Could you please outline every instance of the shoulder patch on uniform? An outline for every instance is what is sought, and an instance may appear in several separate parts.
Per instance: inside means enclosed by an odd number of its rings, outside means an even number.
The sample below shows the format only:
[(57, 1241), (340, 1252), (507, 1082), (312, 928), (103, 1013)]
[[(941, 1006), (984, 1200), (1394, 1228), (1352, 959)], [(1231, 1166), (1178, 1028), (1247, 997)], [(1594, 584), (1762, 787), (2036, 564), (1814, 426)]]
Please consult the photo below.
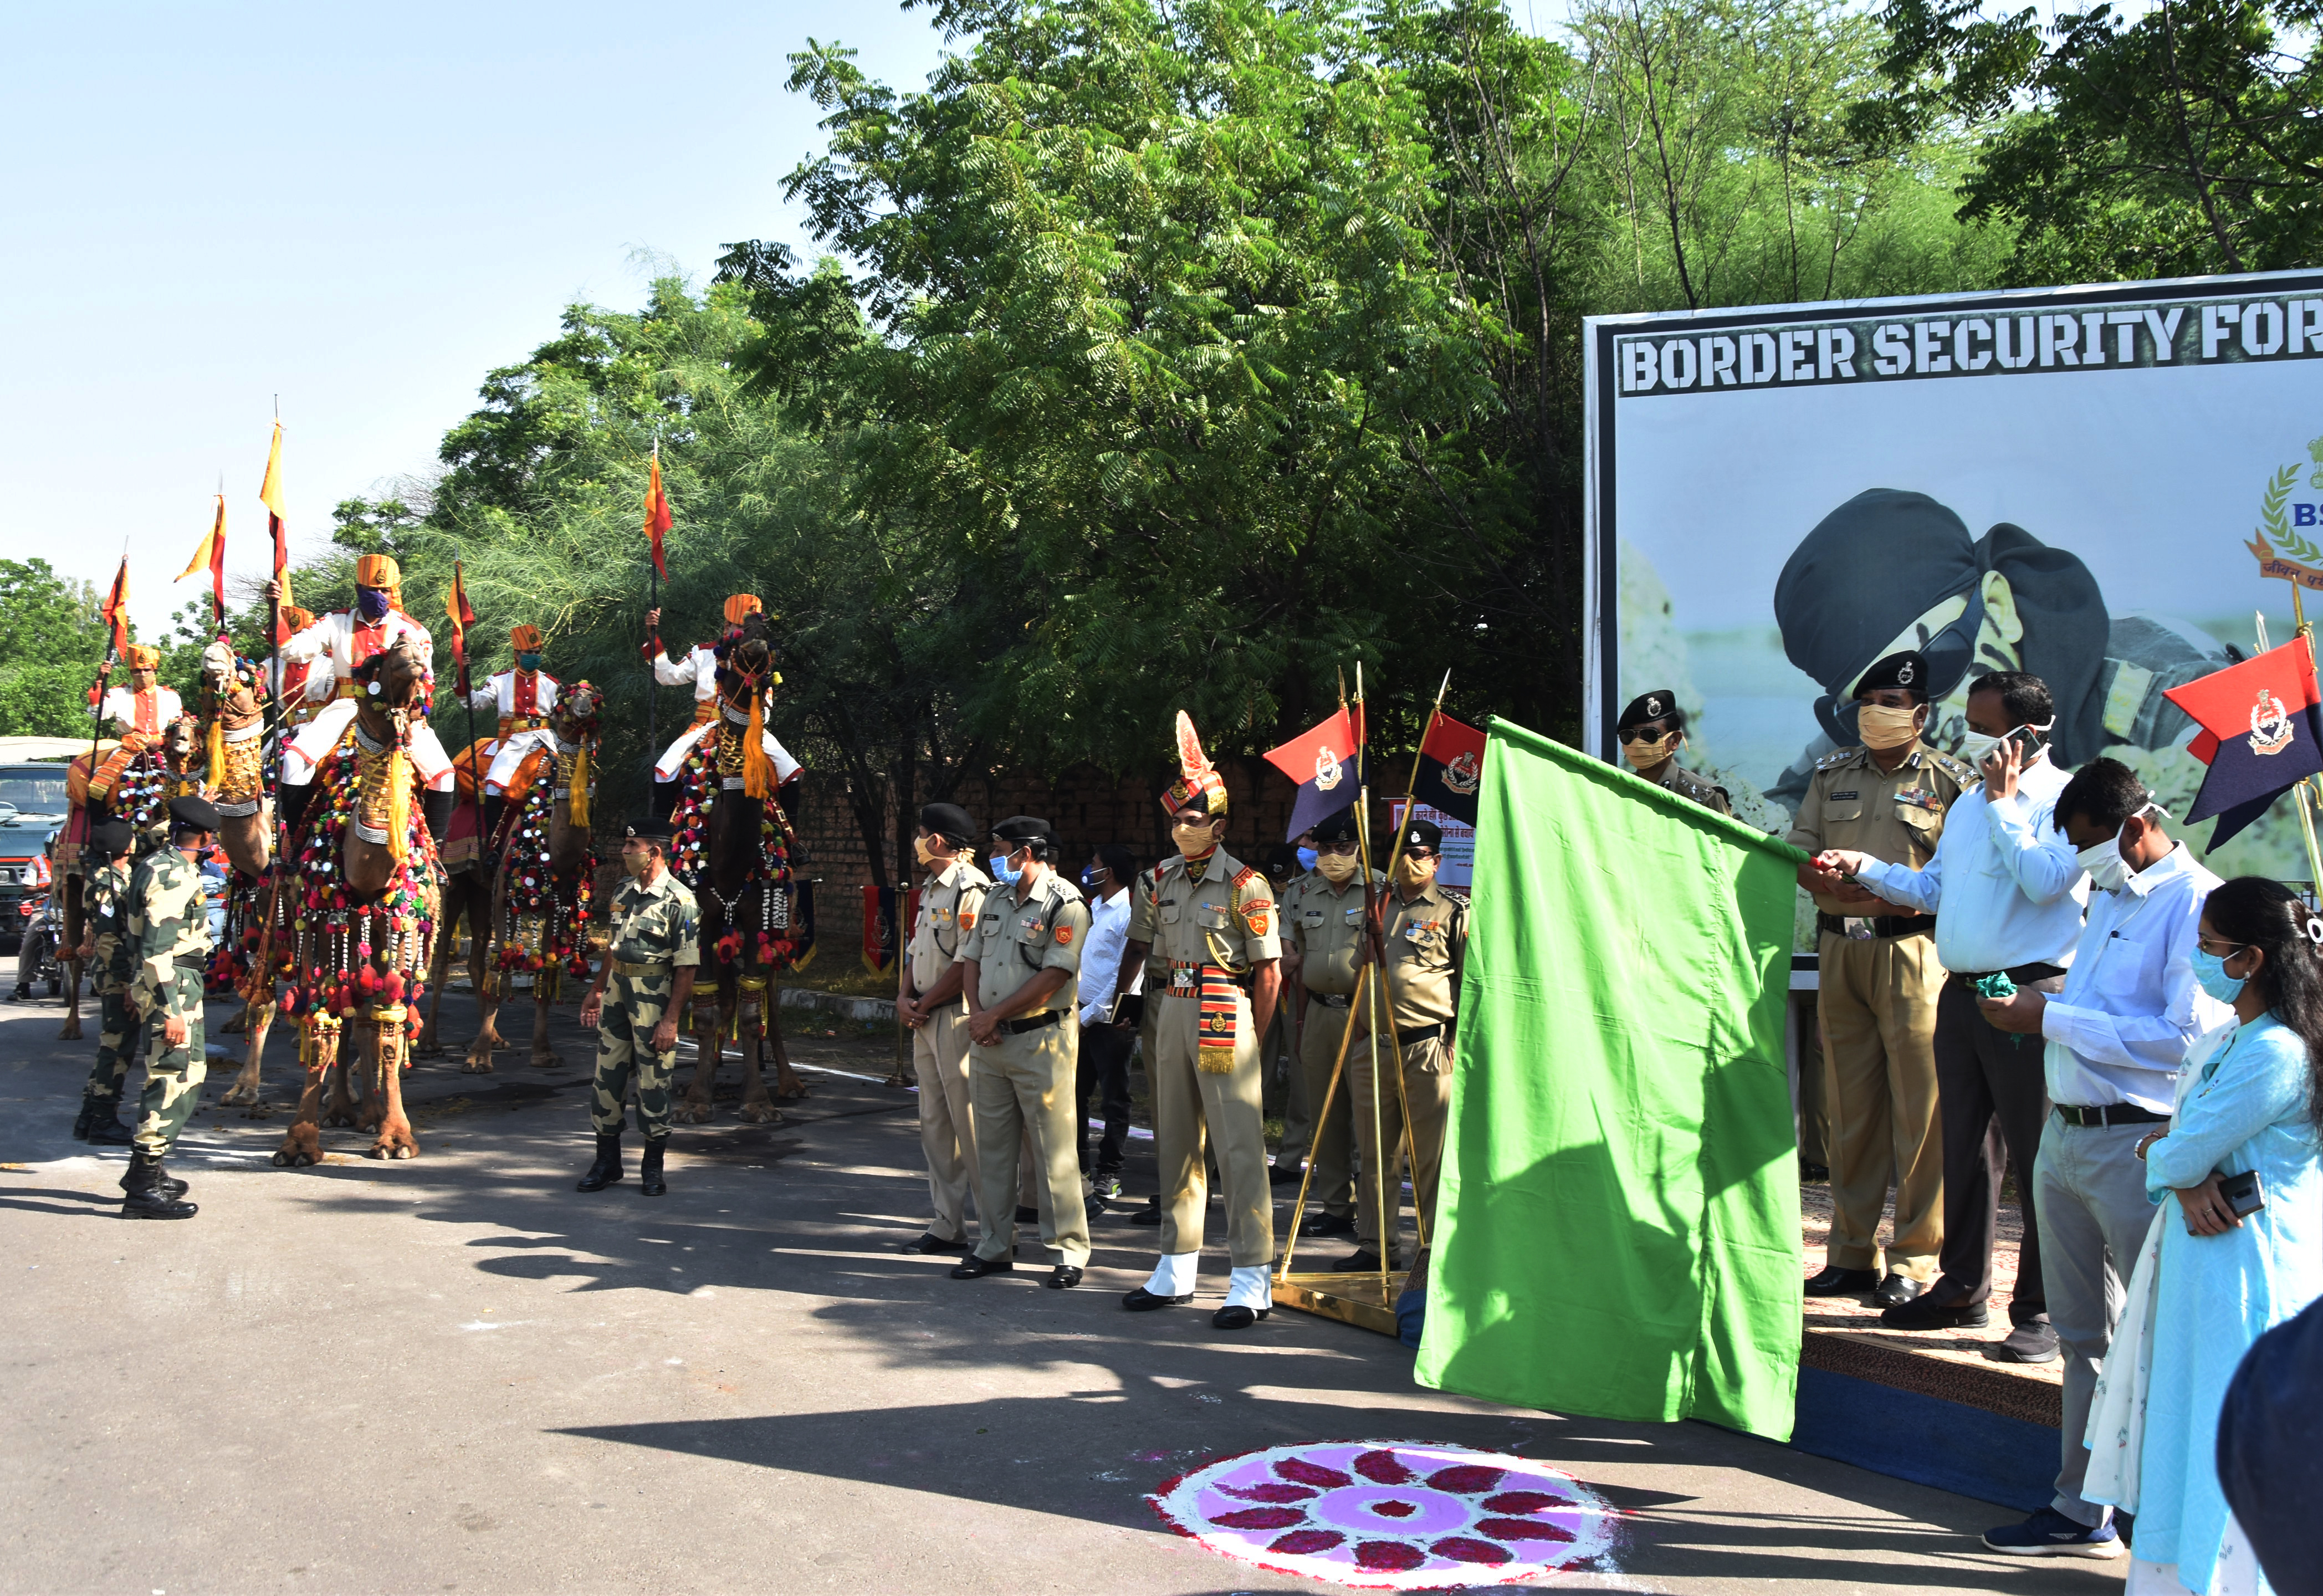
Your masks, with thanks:
[(1254, 878), (1262, 875), (1255, 867), (1245, 866), (1232, 878), (1232, 885), (1237, 888), (1243, 887)]
[(1053, 940), (1058, 946), (1069, 946), (1075, 939), (1074, 928), (1069, 922), (1057, 924), (1053, 933)]
[(970, 929), (975, 925), (978, 916), (974, 910), (963, 910), (958, 914), (959, 923), (963, 930)]

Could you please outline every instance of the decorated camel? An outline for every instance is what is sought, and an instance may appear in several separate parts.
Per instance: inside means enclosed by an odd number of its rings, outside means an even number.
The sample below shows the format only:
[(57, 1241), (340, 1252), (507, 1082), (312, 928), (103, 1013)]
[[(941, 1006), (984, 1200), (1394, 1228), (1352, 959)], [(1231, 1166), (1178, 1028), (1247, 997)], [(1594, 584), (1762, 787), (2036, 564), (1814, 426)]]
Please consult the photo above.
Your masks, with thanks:
[[(508, 1045), (497, 1030), (498, 1013), (519, 974), (529, 974), (534, 1011), (528, 1059), (536, 1068), (553, 1068), (560, 1062), (548, 1040), (549, 1008), (559, 997), (563, 976), (587, 977), (587, 931), (595, 892), (596, 864), (589, 836), (602, 693), (584, 680), (564, 690), (549, 717), (555, 748), (535, 752), (519, 769), (492, 837), (482, 839), (473, 858), (447, 869), (431, 970), (427, 1023), (418, 1050), (427, 1057), (442, 1054), (438, 1016), (456, 927), (464, 921), (470, 935), (469, 969), (480, 1007), (480, 1023), (463, 1067), (469, 1073), (491, 1073), (494, 1050)], [(473, 775), (482, 745), (456, 757), (464, 775)]]

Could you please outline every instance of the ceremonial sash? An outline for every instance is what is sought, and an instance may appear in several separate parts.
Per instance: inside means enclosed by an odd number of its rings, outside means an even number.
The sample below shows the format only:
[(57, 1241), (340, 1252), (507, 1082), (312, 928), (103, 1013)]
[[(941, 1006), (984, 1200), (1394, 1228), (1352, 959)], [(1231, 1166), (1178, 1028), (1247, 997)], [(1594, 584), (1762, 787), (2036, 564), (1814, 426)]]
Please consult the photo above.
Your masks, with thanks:
[(1237, 987), (1233, 977), (1221, 967), (1207, 964), (1202, 968), (1198, 1032), (1198, 1066), (1202, 1072), (1231, 1074), (1235, 1067), (1238, 1014)]

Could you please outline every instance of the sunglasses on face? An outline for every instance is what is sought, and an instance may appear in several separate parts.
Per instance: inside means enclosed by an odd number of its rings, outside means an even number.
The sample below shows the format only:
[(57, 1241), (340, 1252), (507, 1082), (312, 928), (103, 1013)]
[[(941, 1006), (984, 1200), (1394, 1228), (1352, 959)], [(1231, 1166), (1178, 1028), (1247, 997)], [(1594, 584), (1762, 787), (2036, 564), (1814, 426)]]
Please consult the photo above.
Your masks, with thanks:
[(1630, 728), (1621, 734), (1621, 740), (1629, 743), (1658, 741), (1674, 733), (1676, 729), (1666, 721), (1648, 723)]

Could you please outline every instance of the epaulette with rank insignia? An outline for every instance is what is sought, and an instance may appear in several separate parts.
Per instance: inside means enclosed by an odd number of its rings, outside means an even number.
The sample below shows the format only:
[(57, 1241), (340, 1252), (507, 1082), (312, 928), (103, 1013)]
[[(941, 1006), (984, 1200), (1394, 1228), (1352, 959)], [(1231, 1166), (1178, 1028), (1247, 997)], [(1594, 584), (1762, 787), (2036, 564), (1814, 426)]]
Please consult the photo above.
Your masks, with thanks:
[(1815, 767), (1818, 772), (1837, 768), (1868, 751), (1862, 744), (1836, 749), (1817, 761)]
[(1979, 770), (1956, 756), (1942, 750), (1931, 749), (1934, 763), (1942, 770), (1961, 784), (1964, 791), (1980, 785), (1983, 778)]

